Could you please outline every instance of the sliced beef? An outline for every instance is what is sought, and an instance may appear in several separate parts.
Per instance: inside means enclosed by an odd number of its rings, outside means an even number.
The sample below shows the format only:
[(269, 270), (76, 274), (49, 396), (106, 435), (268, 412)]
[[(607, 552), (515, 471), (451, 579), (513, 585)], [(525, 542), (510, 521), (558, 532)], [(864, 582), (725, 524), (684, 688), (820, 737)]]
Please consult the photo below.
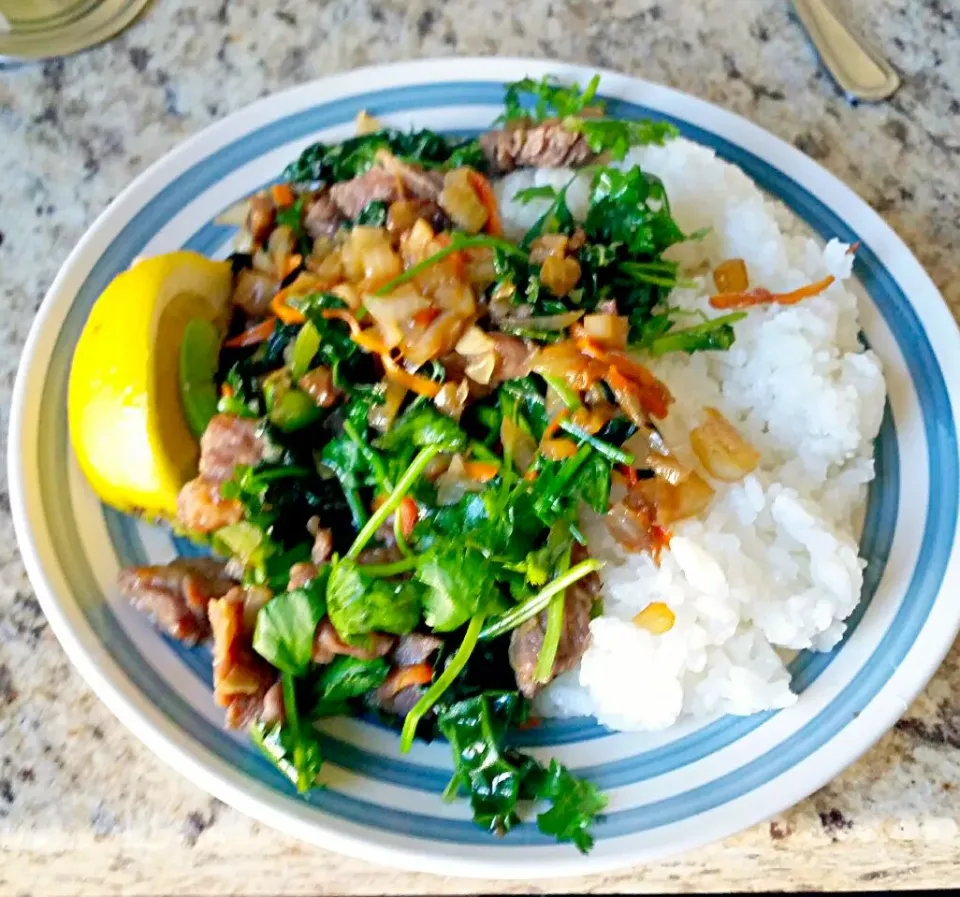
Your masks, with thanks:
[(265, 241), (273, 228), (276, 218), (276, 209), (271, 197), (265, 193), (251, 197), (248, 204), (248, 210), (246, 222), (246, 228), (257, 243), (261, 243)]
[(318, 569), (315, 564), (307, 562), (300, 562), (295, 564), (290, 568), (289, 575), (288, 590), (293, 590), (303, 588), (315, 579), (318, 573)]
[(479, 138), (481, 147), (494, 173), (504, 174), (522, 167), (579, 167), (592, 160), (595, 155), (586, 142), (582, 134), (565, 129), (559, 121), (554, 120), (531, 126), (522, 123), (509, 129), (489, 132)]
[(254, 317), (261, 317), (266, 315), (269, 310), (270, 301), (280, 288), (280, 281), (264, 272), (249, 268), (245, 268), (238, 272), (235, 279), (232, 297), (233, 305), (240, 308), (248, 315)]
[(202, 477), (198, 477), (183, 486), (178, 496), (177, 515), (178, 520), (185, 529), (197, 533), (209, 533), (242, 520), (244, 511), (239, 501), (232, 499), (224, 499), (220, 494), (218, 484)]
[(433, 634), (415, 632), (400, 637), (392, 655), (393, 662), (400, 666), (409, 666), (424, 662), (441, 648), (444, 640)]
[(230, 728), (241, 728), (260, 718), (266, 699), (277, 679), (277, 671), (252, 650), (252, 634), (247, 629), (244, 622), (245, 590), (241, 587), (236, 587), (222, 597), (210, 601), (208, 607), (210, 625), (213, 636), (213, 674), (215, 703), (226, 709), (226, 725)]
[(443, 172), (427, 170), (419, 166), (410, 164), (402, 161), (389, 152), (381, 151), (377, 156), (377, 161), (380, 166), (400, 181), (406, 193), (416, 199), (436, 202), (443, 188), (444, 176)]
[(527, 343), (521, 339), (497, 332), (492, 332), (487, 335), (493, 340), (497, 361), (491, 381), (491, 385), (497, 385), (508, 380), (527, 376), (530, 372), (532, 363), (537, 351), (535, 346)]
[(325, 191), (314, 195), (308, 202), (304, 215), (303, 223), (305, 229), (311, 238), (316, 239), (320, 237), (332, 237), (343, 223), (344, 218), (336, 203), (329, 192)]
[(396, 641), (393, 636), (381, 633), (370, 633), (367, 637), (368, 647), (361, 647), (345, 644), (328, 618), (324, 618), (318, 626), (315, 638), (312, 658), (314, 662), (321, 665), (330, 663), (336, 656), (345, 655), (364, 660), (369, 660), (387, 655)]
[(210, 558), (182, 558), (165, 565), (133, 567), (122, 570), (118, 580), (119, 588), (138, 610), (151, 616), (155, 624), (172, 636), (190, 645), (195, 644), (211, 635), (206, 612), (209, 602), (226, 594), (236, 585), (234, 580), (226, 576), (223, 563)]
[[(564, 604), (564, 621), (556, 657), (550, 679), (576, 666), (589, 644), (590, 635), (589, 626), (594, 596), (579, 582), (567, 589)], [(509, 646), (509, 659), (516, 676), (517, 685), (522, 694), (528, 698), (533, 698), (544, 684), (535, 681), (534, 674), (539, 654), (543, 644), (547, 615), (546, 610), (513, 631)]]
[(328, 408), (335, 404), (342, 394), (341, 390), (335, 386), (332, 373), (330, 369), (321, 365), (315, 368), (304, 375), (297, 382), (298, 387), (310, 396), (319, 407)]
[(410, 686), (396, 692), (389, 688), (385, 688), (389, 679), (378, 688), (367, 695), (366, 702), (370, 707), (401, 718), (406, 717), (417, 703), (427, 689), (423, 686)]
[(201, 477), (216, 484), (230, 480), (236, 465), (255, 465), (263, 458), (267, 443), (260, 433), (260, 421), (226, 414), (217, 414), (210, 421), (201, 439), (201, 453), (199, 467)]
[(333, 552), (334, 543), (332, 530), (323, 527), (319, 527), (316, 532), (314, 538), (314, 543), (311, 552), (311, 558), (314, 563), (319, 565), (328, 562)]
[(398, 196), (398, 178), (380, 167), (373, 167), (365, 173), (348, 181), (335, 184), (330, 189), (330, 197), (345, 218), (352, 220), (357, 217), (369, 203), (376, 201), (390, 202)]

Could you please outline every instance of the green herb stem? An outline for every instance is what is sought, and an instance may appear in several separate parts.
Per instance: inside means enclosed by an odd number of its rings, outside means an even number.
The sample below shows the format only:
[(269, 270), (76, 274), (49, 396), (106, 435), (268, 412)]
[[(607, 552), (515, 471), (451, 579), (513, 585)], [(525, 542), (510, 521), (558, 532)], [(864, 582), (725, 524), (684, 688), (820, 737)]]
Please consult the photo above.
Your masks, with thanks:
[[(541, 646), (534, 672), (534, 680), (541, 683), (548, 683), (551, 679), (562, 633), (565, 611), (565, 590), (558, 593), (551, 598), (547, 611), (547, 621)], [(569, 568), (571, 552), (569, 546), (564, 553), (561, 563), (558, 569), (563, 572)]]
[(391, 514), (396, 511), (404, 497), (432, 460), (441, 450), (435, 446), (428, 446), (421, 449), (399, 480), (389, 496), (362, 528), (345, 557), (355, 559)]
[(560, 429), (581, 440), (606, 457), (614, 461), (630, 466), (634, 464), (634, 456), (628, 452), (590, 434), (581, 427), (563, 419), (560, 423)]
[(547, 384), (555, 391), (568, 410), (574, 411), (581, 408), (582, 404), (576, 392), (570, 387), (560, 378), (548, 375), (542, 375)]
[(477, 440), (471, 440), (468, 446), (473, 455), (479, 459), (500, 464), (502, 459), (493, 451), (485, 445)]
[(492, 620), (480, 633), (480, 639), (487, 640), (503, 635), (544, 610), (554, 596), (565, 591), (571, 585), (591, 573), (602, 569), (604, 563), (596, 559), (588, 558), (571, 568), (565, 573), (547, 584), (541, 591), (531, 598)]
[(387, 578), (409, 572), (416, 568), (419, 562), (419, 558), (411, 555), (390, 563), (380, 564), (365, 564), (361, 565), (361, 569), (364, 574), (371, 576)]
[(370, 466), (381, 488), (388, 491), (392, 488), (383, 459), (376, 451), (372, 449), (366, 441), (362, 439), (352, 421), (346, 420), (343, 424), (343, 431), (357, 446), (360, 453)]
[(733, 325), (746, 317), (746, 312), (737, 312), (706, 320), (700, 324), (677, 330), (671, 331), (655, 339), (650, 343), (649, 350), (654, 357), (658, 357), (668, 352), (688, 349), (697, 339), (713, 332), (727, 325)]
[(402, 273), (385, 284), (375, 291), (374, 295), (381, 296), (390, 292), (398, 286), (410, 281), (429, 268), (456, 252), (464, 249), (482, 247), (497, 249), (507, 254), (525, 260), (529, 257), (527, 253), (508, 241), (499, 238), (487, 236), (470, 236), (459, 233), (452, 233), (451, 242), (445, 247)]
[(368, 515), (358, 491), (354, 488), (347, 486), (342, 480), (341, 485), (346, 502), (351, 512), (353, 527), (360, 532), (368, 521)]
[(405, 719), (402, 729), (400, 747), (402, 752), (407, 753), (411, 748), (419, 721), (426, 715), (436, 702), (462, 672), (475, 648), (482, 630), (485, 617), (481, 612), (471, 619), (459, 648), (447, 664), (439, 678), (435, 681), (412, 709)]

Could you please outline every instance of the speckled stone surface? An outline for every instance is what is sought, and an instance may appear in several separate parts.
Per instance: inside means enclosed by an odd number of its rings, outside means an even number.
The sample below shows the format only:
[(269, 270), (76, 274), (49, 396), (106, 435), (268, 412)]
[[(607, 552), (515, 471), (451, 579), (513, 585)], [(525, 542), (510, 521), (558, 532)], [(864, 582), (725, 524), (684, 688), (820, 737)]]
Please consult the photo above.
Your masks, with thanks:
[[(904, 73), (904, 87), (889, 104), (849, 108), (821, 73), (784, 0), (603, 0), (530, 0), (522, 4), (493, 0), (330, 0), (158, 0), (134, 27), (110, 44), (68, 59), (0, 71), (0, 421), (6, 433), (10, 392), (22, 344), (40, 300), (69, 251), (98, 213), (135, 175), (181, 140), (226, 113), (279, 88), (350, 67), (419, 56), (469, 54), (534, 55), (618, 69), (671, 85), (740, 113), (800, 147), (858, 191), (905, 238), (958, 313), (960, 309), (960, 9), (948, 0), (849, 0), (841, 5)], [(71, 668), (45, 622), (16, 553), (5, 478), (0, 491), (0, 894), (457, 893), (491, 890), (491, 884), (397, 873), (321, 852), (263, 828), (201, 793), (168, 769), (117, 723)], [(668, 862), (589, 879), (493, 886), (497, 890), (652, 891), (949, 887), (960, 879), (960, 653), (955, 649), (929, 688), (892, 732), (836, 781), (789, 812), (727, 841)]]

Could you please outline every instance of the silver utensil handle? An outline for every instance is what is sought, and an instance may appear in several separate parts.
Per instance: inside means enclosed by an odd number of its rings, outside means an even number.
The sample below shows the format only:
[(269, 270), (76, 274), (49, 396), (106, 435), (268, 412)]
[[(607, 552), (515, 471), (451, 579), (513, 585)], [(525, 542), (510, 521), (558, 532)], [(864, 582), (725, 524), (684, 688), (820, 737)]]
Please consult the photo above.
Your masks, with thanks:
[(796, 11), (823, 63), (844, 92), (852, 99), (862, 101), (879, 101), (893, 94), (900, 85), (900, 78), (890, 65), (875, 51), (864, 44), (841, 20), (827, 0), (792, 0)]

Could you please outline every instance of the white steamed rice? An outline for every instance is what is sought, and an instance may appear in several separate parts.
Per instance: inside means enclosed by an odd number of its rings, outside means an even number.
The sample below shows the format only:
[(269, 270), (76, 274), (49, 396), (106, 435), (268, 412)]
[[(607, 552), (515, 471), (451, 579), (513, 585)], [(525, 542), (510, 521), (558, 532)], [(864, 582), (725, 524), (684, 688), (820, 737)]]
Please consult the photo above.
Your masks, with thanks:
[[(745, 259), (752, 284), (783, 292), (834, 274), (838, 281), (821, 295), (795, 305), (754, 308), (736, 327), (736, 343), (730, 351), (671, 355), (650, 364), (677, 399), (661, 429), (676, 454), (694, 464), (687, 436), (707, 405), (719, 408), (762, 455), (761, 468), (738, 484), (713, 483), (718, 493), (704, 518), (678, 524), (659, 568), (647, 557), (621, 551), (598, 518), (588, 525), (591, 553), (609, 562), (603, 572), (604, 613), (591, 623), (591, 644), (578, 668), (558, 678), (537, 700), (539, 713), (549, 716), (593, 715), (615, 729), (662, 729), (684, 716), (700, 718), (720, 713), (748, 714), (794, 703), (783, 649), (830, 650), (843, 636), (845, 621), (859, 602), (864, 563), (858, 556), (857, 541), (868, 482), (873, 478), (872, 442), (880, 425), (886, 391), (878, 358), (860, 344), (857, 300), (847, 283), (853, 263), (846, 246), (833, 239), (824, 247), (801, 231), (786, 209), (768, 200), (745, 174), (699, 145), (677, 139), (666, 146), (635, 149), (623, 165), (638, 165), (664, 180), (675, 218), (686, 233), (709, 226), (708, 237), (673, 249), (697, 286), (672, 292), (671, 305), (714, 313), (708, 305), (714, 265), (732, 256)], [(498, 185), (506, 230), (516, 236), (536, 221), (548, 203), (540, 200), (525, 206), (510, 200), (517, 190), (537, 184), (565, 185), (574, 174), (567, 170), (517, 171)], [(633, 625), (632, 617), (653, 601), (665, 602), (676, 615), (674, 627), (656, 636)], [(579, 218), (585, 213), (589, 180), (581, 174), (568, 191), (568, 203)]]

